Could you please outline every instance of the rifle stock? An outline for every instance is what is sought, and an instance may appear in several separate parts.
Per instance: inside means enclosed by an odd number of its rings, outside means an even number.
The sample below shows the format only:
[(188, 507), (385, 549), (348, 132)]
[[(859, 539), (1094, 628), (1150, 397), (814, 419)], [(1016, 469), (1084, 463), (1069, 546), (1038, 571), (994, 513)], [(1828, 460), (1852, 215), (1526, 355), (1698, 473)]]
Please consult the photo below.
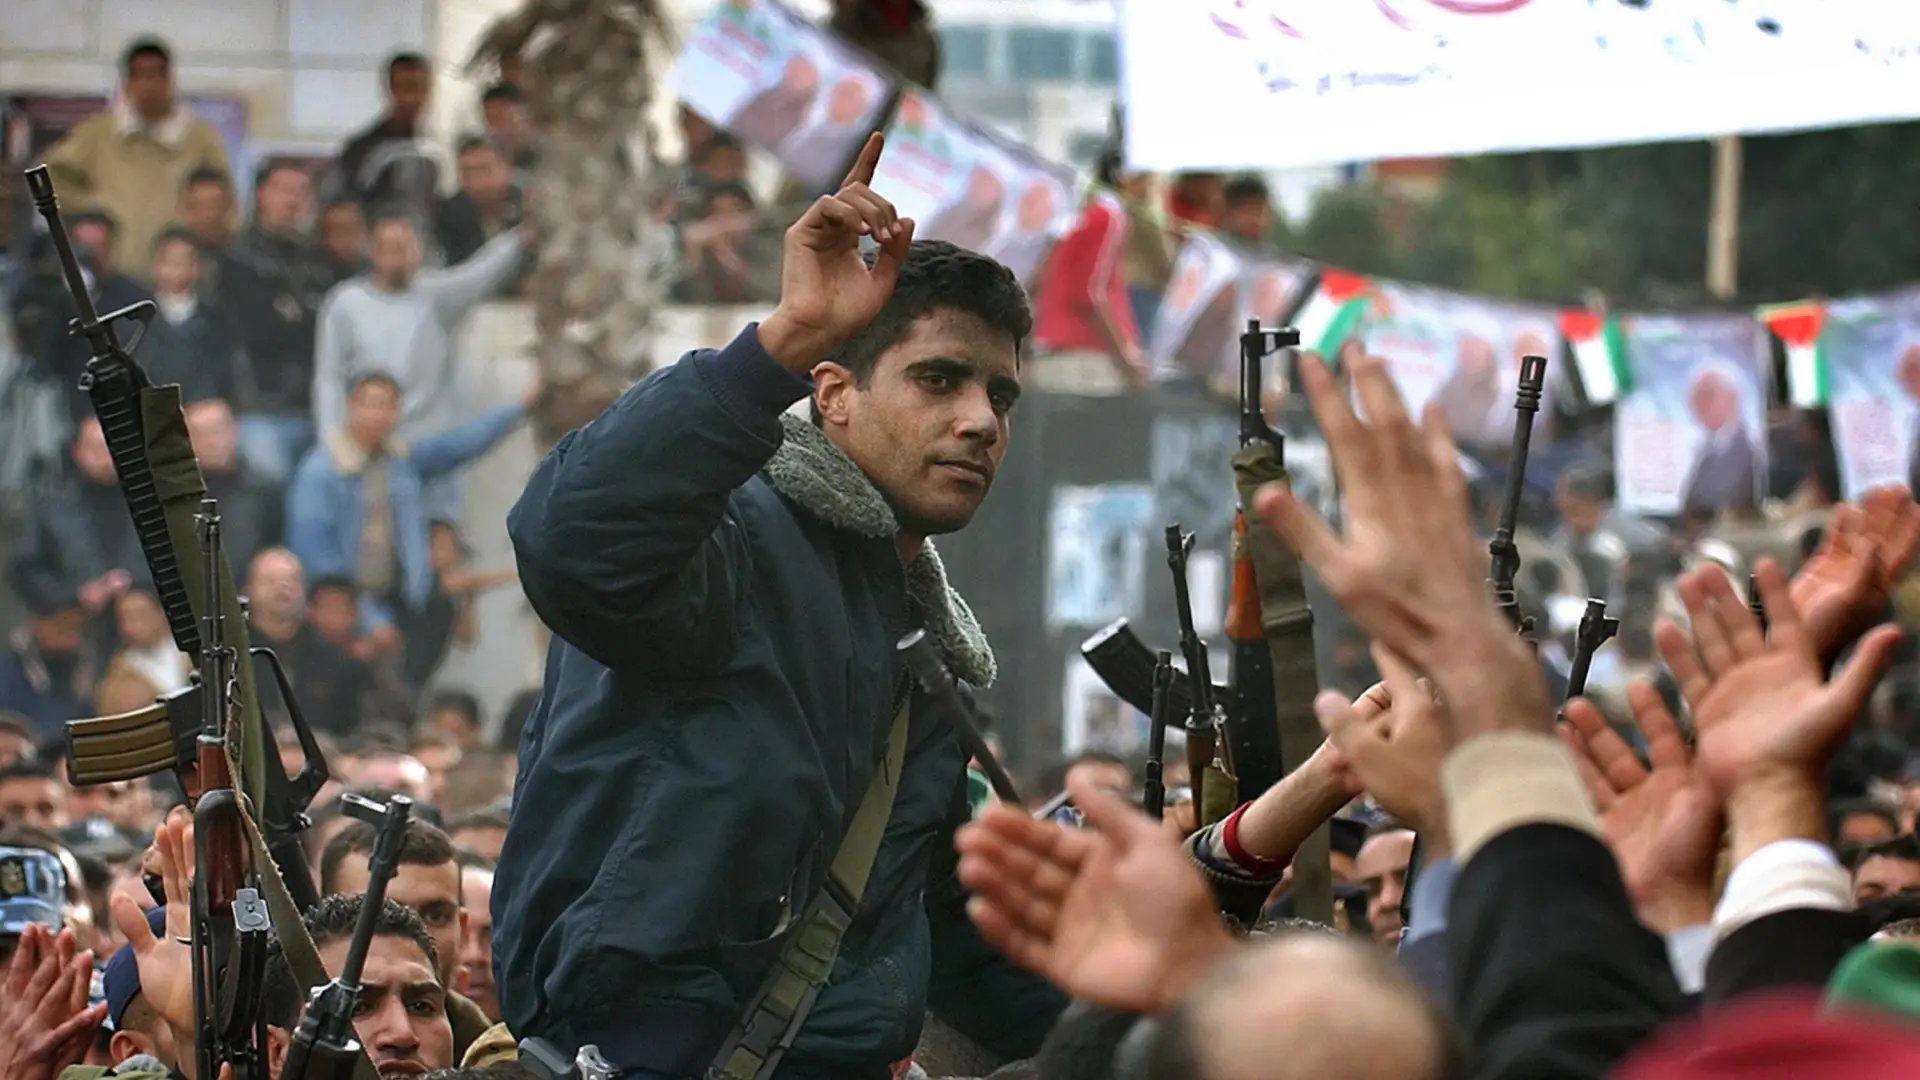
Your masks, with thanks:
[[(1147, 646), (1132, 629), (1129, 620), (1121, 618), (1088, 638), (1080, 646), (1081, 655), (1102, 681), (1118, 698), (1143, 714), (1152, 715), (1155, 651)], [(1191, 683), (1187, 673), (1175, 667), (1167, 691), (1168, 701), (1167, 714), (1169, 723), (1180, 723), (1193, 706)], [(1228, 687), (1215, 685), (1212, 692), (1216, 700), (1229, 700), (1233, 695)]]

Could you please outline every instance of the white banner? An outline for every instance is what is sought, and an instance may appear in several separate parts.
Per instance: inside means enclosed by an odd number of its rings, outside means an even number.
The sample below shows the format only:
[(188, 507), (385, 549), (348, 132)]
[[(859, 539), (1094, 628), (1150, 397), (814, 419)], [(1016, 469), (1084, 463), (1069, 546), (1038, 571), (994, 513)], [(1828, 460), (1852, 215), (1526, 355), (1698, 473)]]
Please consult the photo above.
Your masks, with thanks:
[(1355, 161), (1632, 143), (1920, 118), (1920, 5), (1903, 0), (1667, 0), (1639, 5), (1610, 0), (1120, 0), (1122, 92), (1129, 166), (1157, 170), (1281, 168)]

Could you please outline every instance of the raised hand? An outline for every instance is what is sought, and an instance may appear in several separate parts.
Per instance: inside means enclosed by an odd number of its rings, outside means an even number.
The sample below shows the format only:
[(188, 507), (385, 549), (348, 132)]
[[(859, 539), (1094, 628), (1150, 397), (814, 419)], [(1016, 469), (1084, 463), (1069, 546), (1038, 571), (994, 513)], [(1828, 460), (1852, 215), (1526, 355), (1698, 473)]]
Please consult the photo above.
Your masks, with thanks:
[(1637, 679), (1627, 691), (1637, 726), (1648, 748), (1650, 765), (1644, 765), (1592, 704), (1580, 697), (1568, 702), (1559, 735), (1569, 748), (1599, 812), (1603, 836), (1614, 853), (1625, 884), (1643, 923), (1661, 934), (1709, 921), (1713, 907), (1713, 871), (1722, 825), (1719, 801), (1694, 775), (1690, 752), (1671, 715), (1651, 682)]
[(1765, 634), (1721, 570), (1708, 566), (1682, 576), (1677, 587), (1690, 616), (1692, 639), (1671, 622), (1656, 628), (1656, 645), (1693, 711), (1700, 773), (1719, 798), (1728, 798), (1742, 785), (1760, 782), (1817, 783), (1854, 719), (1864, 705), (1902, 634), (1896, 626), (1881, 626), (1863, 635), (1849, 660), (1829, 680), (1816, 642), (1806, 631), (1777, 561), (1762, 559), (1754, 571), (1770, 622)]
[(164, 936), (156, 937), (139, 905), (123, 894), (116, 894), (110, 902), (110, 914), (118, 931), (127, 941), (134, 956), (144, 998), (161, 1018), (183, 1030), (193, 1031), (192, 955), (186, 942), (191, 932), (191, 884), (193, 869), (193, 833), (190, 813), (177, 808), (156, 831), (153, 847), (163, 885), (166, 920)]
[[(883, 146), (883, 137), (878, 132), (872, 134), (838, 192), (818, 199), (784, 235), (781, 298), (775, 312), (759, 325), (760, 342), (776, 362), (801, 375), (831, 356), (843, 341), (876, 317), (891, 293), (910, 246), (914, 229), (913, 220), (898, 218), (893, 206), (870, 188)], [(871, 235), (879, 245), (876, 260), (870, 268), (860, 250), (860, 238)]]
[(1471, 529), (1457, 453), (1438, 408), (1430, 406), (1422, 425), (1414, 425), (1379, 358), (1360, 358), (1352, 364), (1354, 386), (1368, 420), (1359, 420), (1321, 359), (1304, 356), (1300, 378), (1325, 438), (1347, 507), (1345, 536), (1334, 534), (1313, 510), (1281, 485), (1268, 485), (1255, 501), (1259, 513), (1314, 570), (1335, 601), (1375, 639), (1431, 679), (1451, 706), (1448, 723), (1451, 738), (1509, 726), (1548, 731), (1552, 714), (1536, 661), (1511, 631), (1484, 591), (1484, 558)]
[(956, 835), (961, 882), (974, 894), (968, 910), (983, 936), (1015, 961), (1077, 997), (1113, 1008), (1157, 1012), (1174, 1002), (1213, 958), (1235, 947), (1218, 920), (1209, 891), (1175, 837), (1121, 801), (1083, 782), (1070, 788), (1089, 828), (1073, 829), (1036, 821), (1018, 809), (994, 806)]
[(1831, 659), (1882, 615), (1900, 576), (1920, 545), (1920, 507), (1903, 488), (1877, 488), (1866, 495), (1858, 508), (1844, 504), (1836, 507), (1823, 536), (1821, 546), (1792, 579), (1791, 593), (1806, 632), (1824, 659)]
[(1429, 684), (1419, 678), (1406, 662), (1376, 643), (1372, 652), (1384, 680), (1351, 705), (1333, 693), (1323, 693), (1315, 700), (1315, 710), (1323, 728), (1359, 783), (1386, 811), (1411, 824), (1432, 842), (1444, 845), (1446, 816), (1439, 775), (1446, 744), (1440, 723), (1441, 709)]
[(0, 1074), (11, 1080), (53, 1080), (66, 1067), (81, 1063), (105, 1014), (105, 1005), (86, 1005), (93, 968), (91, 952), (76, 952), (71, 932), (62, 930), (57, 936), (41, 926), (31, 925), (21, 934), (7, 974), (4, 999), (0, 999)]

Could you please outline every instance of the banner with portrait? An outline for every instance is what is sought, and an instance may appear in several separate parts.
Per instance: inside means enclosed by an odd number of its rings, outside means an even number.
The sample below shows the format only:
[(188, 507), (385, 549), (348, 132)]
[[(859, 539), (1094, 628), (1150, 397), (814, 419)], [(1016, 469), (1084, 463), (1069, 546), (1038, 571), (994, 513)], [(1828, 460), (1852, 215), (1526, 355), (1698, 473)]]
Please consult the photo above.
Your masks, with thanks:
[(1237, 354), (1236, 340), (1240, 302), (1239, 284), (1251, 267), (1234, 248), (1210, 233), (1195, 231), (1182, 242), (1147, 347), (1150, 372), (1155, 382), (1188, 381), (1211, 386)]
[(893, 203), (899, 215), (916, 221), (915, 238), (944, 240), (994, 258), (1010, 268), (1022, 282), (1031, 284), (1053, 242), (1070, 227), (1078, 210), (1074, 173), (958, 117), (932, 96), (911, 90), (901, 97), (887, 135), (887, 152), (882, 156), (873, 183), (874, 190)]
[(1757, 505), (1766, 479), (1766, 384), (1762, 375), (1764, 332), (1756, 319), (1743, 315), (1628, 316), (1622, 323), (1633, 388), (1616, 404), (1614, 441), (1618, 505), (1627, 512), (1663, 516)]
[[(1362, 338), (1367, 354), (1383, 358), (1408, 410), (1416, 416), (1431, 402), (1439, 402), (1455, 439), (1462, 444), (1508, 446), (1514, 427), (1514, 404), (1522, 357), (1535, 354), (1553, 359), (1558, 353), (1557, 313), (1552, 309), (1502, 303), (1479, 297), (1382, 281), (1363, 323)], [(1534, 439), (1543, 440), (1550, 434), (1556, 380), (1550, 370), (1540, 409), (1534, 416)]]
[(1854, 499), (1875, 487), (1898, 484), (1914, 490), (1920, 476), (1920, 346), (1920, 288), (1910, 288), (1897, 293), (1828, 302), (1819, 347), (1827, 379), (1829, 408), (1844, 497)]
[(679, 99), (714, 125), (772, 153), (785, 170), (811, 189), (826, 191), (835, 188), (863, 142), (875, 127), (892, 93), (891, 76), (857, 49), (773, 0), (725, 0), (691, 32), (676, 67)]

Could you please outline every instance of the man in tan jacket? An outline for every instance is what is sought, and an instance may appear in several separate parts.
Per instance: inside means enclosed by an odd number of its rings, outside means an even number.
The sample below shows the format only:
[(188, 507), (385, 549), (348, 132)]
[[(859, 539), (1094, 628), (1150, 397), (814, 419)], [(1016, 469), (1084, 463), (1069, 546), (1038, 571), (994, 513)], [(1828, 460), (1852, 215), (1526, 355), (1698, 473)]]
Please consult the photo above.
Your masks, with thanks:
[(153, 238), (173, 218), (184, 181), (198, 170), (230, 171), (225, 149), (218, 132), (175, 100), (170, 51), (164, 42), (151, 37), (134, 40), (123, 55), (121, 99), (109, 109), (82, 122), (48, 152), (46, 162), (67, 206), (97, 204), (111, 214), (120, 228), (113, 269), (145, 281)]

